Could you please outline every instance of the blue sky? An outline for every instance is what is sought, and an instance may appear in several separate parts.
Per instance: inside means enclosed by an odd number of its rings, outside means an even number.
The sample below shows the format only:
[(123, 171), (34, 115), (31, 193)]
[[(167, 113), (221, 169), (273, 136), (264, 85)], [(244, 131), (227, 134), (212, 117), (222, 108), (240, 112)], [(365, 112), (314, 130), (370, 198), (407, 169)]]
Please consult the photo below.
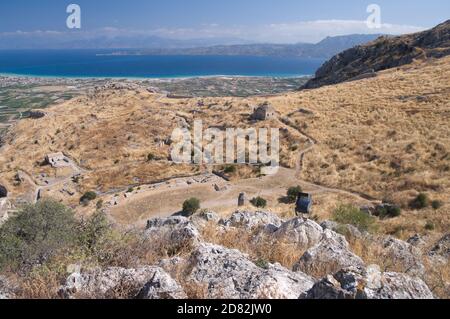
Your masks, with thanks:
[[(302, 0), (169, 0), (162, 1), (148, 0), (42, 0), (36, 1), (22, 0), (0, 1), (0, 33), (28, 32), (68, 32), (65, 23), (67, 16), (65, 10), (68, 4), (73, 3), (79, 4), (82, 9), (82, 30), (85, 34), (106, 33), (110, 35), (149, 34), (180, 39), (189, 38), (226, 37), (269, 42), (315, 42), (328, 35), (336, 35), (354, 33), (390, 33), (395, 34), (412, 32), (431, 27), (450, 18), (450, 0), (367, 0), (347, 0), (343, 1), (329, 0), (306, 1)], [(383, 29), (374, 31), (366, 29), (363, 23), (367, 18), (366, 8), (371, 2), (381, 6)]]

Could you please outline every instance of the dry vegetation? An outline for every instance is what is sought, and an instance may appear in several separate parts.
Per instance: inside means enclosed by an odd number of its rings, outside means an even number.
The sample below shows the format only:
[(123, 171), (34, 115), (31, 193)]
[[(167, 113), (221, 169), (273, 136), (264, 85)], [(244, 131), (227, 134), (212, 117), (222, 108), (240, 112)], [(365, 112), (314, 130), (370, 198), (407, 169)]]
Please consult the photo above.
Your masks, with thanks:
[[(196, 119), (202, 119), (205, 127), (247, 127), (253, 124), (249, 120), (251, 106), (268, 100), (279, 113), (279, 119), (255, 125), (282, 128), (282, 165), (295, 168), (299, 152), (308, 146), (307, 139), (299, 131), (315, 139), (316, 145), (305, 155), (301, 179), (325, 186), (366, 194), (380, 200), (384, 199), (401, 205), (403, 209), (402, 217), (380, 221), (379, 231), (405, 239), (416, 233), (426, 234), (435, 238), (450, 229), (450, 122), (450, 57), (437, 60), (429, 60), (382, 72), (376, 78), (265, 98), (210, 98), (196, 99), (168, 99), (146, 91), (108, 90), (72, 100), (64, 104), (49, 108), (47, 116), (40, 120), (23, 120), (16, 124), (8, 134), (0, 155), (0, 183), (7, 186), (13, 197), (21, 195), (27, 188), (25, 184), (15, 184), (14, 177), (19, 169), (28, 172), (32, 177), (44, 172), (50, 175), (59, 173), (40, 164), (47, 153), (62, 151), (88, 170), (83, 179), (76, 184), (77, 196), (62, 198), (67, 204), (76, 205), (81, 194), (87, 190), (106, 191), (141, 183), (149, 183), (171, 177), (197, 174), (205, 168), (185, 165), (175, 165), (168, 161), (169, 146), (161, 142), (170, 137), (172, 130), (185, 120), (189, 125)], [(288, 267), (301, 254), (282, 243), (268, 242), (264, 249), (256, 249), (247, 234), (227, 234), (219, 236), (214, 229), (203, 235), (208, 240), (249, 253), (256, 260), (276, 261)], [(427, 193), (431, 200), (441, 200), (444, 205), (435, 210), (430, 207), (422, 210), (409, 209), (408, 204), (419, 192)], [(335, 194), (327, 194), (318, 198), (323, 208), (316, 214), (320, 220), (327, 219), (333, 208), (342, 197)], [(255, 176), (256, 172), (247, 167), (238, 169), (231, 177), (236, 180)], [(284, 211), (286, 206), (274, 204), (274, 211)], [(359, 248), (361, 253), (372, 251), (364, 245)], [(366, 258), (371, 259), (377, 253), (369, 253)], [(448, 278), (448, 270), (439, 276)], [(153, 160), (148, 160), (148, 154), (153, 154)]]

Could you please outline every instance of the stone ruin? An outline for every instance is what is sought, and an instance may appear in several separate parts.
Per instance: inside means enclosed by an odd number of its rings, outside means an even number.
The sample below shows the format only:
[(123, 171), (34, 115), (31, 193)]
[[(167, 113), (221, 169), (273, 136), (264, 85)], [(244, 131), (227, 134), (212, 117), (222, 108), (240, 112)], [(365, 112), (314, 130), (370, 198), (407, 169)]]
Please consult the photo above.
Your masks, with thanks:
[(59, 153), (54, 153), (46, 155), (45, 160), (46, 163), (50, 165), (54, 168), (68, 167), (70, 164), (68, 158), (61, 152), (57, 152)]
[(240, 193), (238, 199), (238, 206), (241, 207), (245, 205), (246, 198), (245, 193)]
[(251, 120), (258, 121), (264, 121), (276, 118), (276, 112), (274, 108), (267, 102), (265, 102), (255, 109), (252, 115), (251, 116)]

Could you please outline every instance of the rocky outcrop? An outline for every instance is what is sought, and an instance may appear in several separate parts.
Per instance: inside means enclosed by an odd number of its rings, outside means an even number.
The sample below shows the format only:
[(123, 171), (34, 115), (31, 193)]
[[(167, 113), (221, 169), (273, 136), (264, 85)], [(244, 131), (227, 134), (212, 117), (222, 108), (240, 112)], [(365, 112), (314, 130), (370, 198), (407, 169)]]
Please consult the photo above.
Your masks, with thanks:
[(369, 266), (367, 269), (363, 267), (351, 267), (343, 269), (333, 275), (328, 275), (314, 285), (314, 287), (305, 294), (303, 298), (310, 299), (433, 299), (433, 295), (425, 283), (420, 278), (414, 278), (404, 274), (394, 273), (382, 273), (378, 266)]
[(322, 227), (313, 221), (309, 220), (304, 220), (301, 218), (295, 218), (291, 220), (284, 223), (273, 233), (273, 237), (280, 241), (289, 242), (297, 245), (300, 250), (305, 250), (315, 245), (319, 242), (323, 235), (323, 231)]
[(361, 267), (365, 265), (362, 259), (349, 250), (349, 245), (345, 239), (345, 237), (327, 229), (323, 233), (318, 244), (307, 250), (297, 263), (294, 266), (294, 271), (300, 271), (318, 277), (324, 276), (328, 274), (336, 272), (346, 267)]
[(422, 256), (421, 251), (417, 248), (406, 242), (397, 239), (392, 237), (388, 237), (382, 241), (383, 251), (382, 253), (385, 259), (389, 266), (396, 269), (400, 268), (405, 273), (413, 275), (422, 276), (425, 270), (422, 260)]
[(139, 299), (187, 299), (187, 296), (183, 289), (179, 284), (160, 268), (155, 268), (155, 272), (153, 276), (144, 286), (139, 293), (137, 297)]
[(325, 221), (320, 224), (320, 225), (324, 230), (327, 229), (343, 234), (348, 238), (347, 236), (351, 237), (349, 238), (360, 239), (368, 236), (370, 234), (364, 233), (364, 234), (356, 227), (352, 225), (345, 225), (339, 224), (333, 221)]
[(163, 218), (157, 218), (147, 221), (147, 228), (145, 232), (145, 236), (150, 239), (159, 241), (168, 248), (181, 249), (179, 248), (196, 246), (201, 240), (199, 231), (189, 219), (181, 216), (173, 216), (175, 217)]
[(202, 244), (193, 253), (188, 263), (187, 279), (199, 285), (205, 287), (205, 298), (246, 299), (264, 298), (275, 299), (297, 299), (302, 294), (309, 290), (313, 286), (314, 282), (312, 278), (300, 272), (296, 273), (290, 271), (278, 265), (267, 264), (266, 267), (259, 267), (249, 260), (247, 256), (237, 250), (232, 250), (219, 246), (207, 244)]
[(219, 222), (220, 218), (215, 212), (209, 211), (202, 211), (190, 217), (190, 221), (194, 224), (193, 225), (199, 229), (204, 227), (205, 226), (210, 222), (217, 223)]
[(331, 85), (347, 81), (368, 78), (376, 76), (376, 72), (408, 64), (419, 58), (425, 59), (430, 57), (439, 58), (450, 54), (450, 19), (442, 24), (428, 31), (396, 37), (381, 37), (375, 41), (365, 45), (361, 45), (347, 50), (335, 56), (318, 69), (314, 78), (306, 83), (302, 88), (307, 89), (317, 88), (326, 85)]
[(221, 221), (222, 226), (248, 229), (249, 230), (259, 226), (264, 226), (270, 224), (278, 227), (283, 223), (282, 219), (275, 215), (267, 212), (256, 212), (236, 211), (230, 218), (226, 220)]
[(137, 269), (111, 268), (105, 270), (97, 269), (84, 272), (77, 272), (70, 275), (67, 279), (65, 284), (60, 289), (60, 295), (65, 298), (132, 298), (137, 297), (145, 299), (166, 299), (185, 298), (185, 295), (181, 287), (163, 270), (158, 267), (144, 267)]
[(433, 247), (429, 252), (428, 255), (431, 257), (436, 257), (440, 259), (444, 262), (448, 262), (450, 259), (450, 234), (447, 234), (439, 240)]

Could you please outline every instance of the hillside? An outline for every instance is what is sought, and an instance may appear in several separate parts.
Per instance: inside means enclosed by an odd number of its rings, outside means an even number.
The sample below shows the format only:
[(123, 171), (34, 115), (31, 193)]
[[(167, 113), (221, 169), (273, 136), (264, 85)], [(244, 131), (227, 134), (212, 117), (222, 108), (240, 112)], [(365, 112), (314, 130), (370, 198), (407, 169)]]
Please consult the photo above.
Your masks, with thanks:
[(328, 85), (336, 84), (354, 79), (375, 76), (374, 72), (388, 69), (411, 63), (415, 60), (422, 60), (432, 58), (439, 58), (450, 54), (450, 20), (449, 20), (428, 31), (396, 37), (382, 37), (370, 43), (354, 47), (336, 55), (324, 64), (316, 73), (315, 77), (302, 87), (304, 89), (310, 89)]
[[(0, 271), (0, 297), (57, 298), (340, 298), (450, 298), (449, 244), (450, 214), (450, 142), (449, 111), (450, 55), (437, 59), (419, 59), (408, 64), (378, 72), (376, 77), (279, 95), (242, 98), (234, 97), (174, 98), (152, 90), (146, 84), (115, 81), (91, 89), (88, 93), (37, 112), (34, 117), (21, 120), (9, 128), (0, 148), (0, 185), (4, 186), (0, 207), (0, 229), (8, 240), (0, 242), (0, 249), (10, 255), (0, 255), (6, 270)], [(175, 127), (191, 128), (195, 119), (203, 119), (204, 128), (257, 127), (280, 128), (282, 169), (274, 176), (261, 176), (258, 166), (215, 166), (177, 165), (170, 160), (170, 134)], [(69, 215), (64, 207), (45, 201), (51, 198), (72, 208), (77, 219), (56, 223), (77, 230), (75, 240), (58, 233), (44, 237), (57, 242), (27, 242), (25, 246), (11, 247), (22, 234), (15, 224), (29, 222), (32, 218), (16, 219), (14, 213), (23, 210), (23, 202), (39, 202), (30, 208), (38, 227), (42, 225), (40, 216), (50, 207), (67, 214), (54, 214), (53, 218)], [(307, 221), (294, 217), (294, 205), (285, 200), (287, 188), (298, 185), (314, 197), (313, 213)], [(266, 102), (276, 110), (276, 117), (256, 123), (250, 119), (255, 106)], [(189, 197), (199, 198), (202, 210), (189, 218), (175, 216)], [(268, 201), (264, 211), (257, 211), (248, 200), (259, 196)], [(246, 192), (247, 202), (237, 211), (237, 197), (242, 192)], [(46, 155), (64, 159), (54, 166), (45, 161)], [(226, 174), (227, 179), (213, 174), (212, 170)], [(385, 207), (399, 208), (392, 215)], [(19, 267), (20, 271), (8, 272), (9, 267)], [(23, 254), (10, 254), (20, 248)], [(90, 229), (102, 229), (93, 235)], [(99, 218), (99, 211), (108, 221)]]

